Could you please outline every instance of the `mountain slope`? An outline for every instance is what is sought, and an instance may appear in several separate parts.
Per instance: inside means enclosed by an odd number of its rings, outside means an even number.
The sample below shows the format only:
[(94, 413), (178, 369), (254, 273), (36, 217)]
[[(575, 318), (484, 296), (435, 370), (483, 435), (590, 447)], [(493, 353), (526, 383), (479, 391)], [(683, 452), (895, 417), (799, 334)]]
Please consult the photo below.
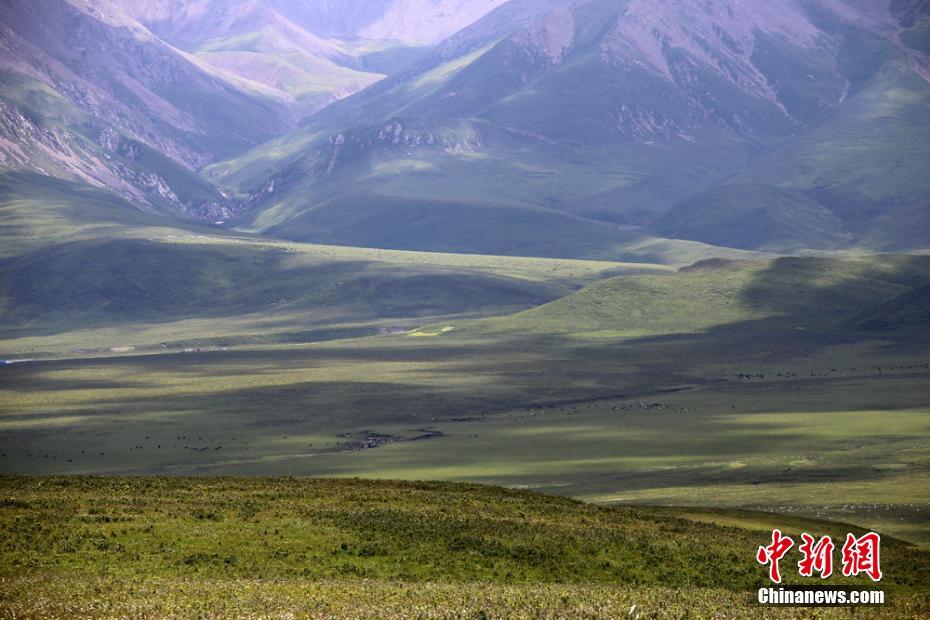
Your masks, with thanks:
[[(724, 185), (679, 203), (662, 218), (658, 230), (677, 237), (741, 248), (827, 248), (853, 244), (880, 251), (925, 248), (930, 242), (927, 208), (930, 203), (930, 180), (923, 171), (930, 158), (930, 89), (927, 82), (908, 70), (902, 62), (892, 62), (870, 80), (844, 106), (808, 132), (762, 156)], [(775, 196), (791, 195), (806, 206), (799, 212), (785, 212), (780, 224), (768, 225), (758, 217), (758, 211), (777, 212)], [(795, 232), (778, 232), (778, 226), (788, 226)], [(753, 233), (756, 227), (766, 227), (763, 235)]]
[(162, 228), (201, 233), (209, 230), (163, 216), (145, 213), (117, 195), (86, 184), (72, 182), (34, 173), (2, 173), (0, 177), (0, 259), (7, 259), (62, 243), (66, 243), (101, 237), (109, 233), (134, 229), (149, 230), (153, 234)]
[(344, 0), (336, 3), (326, 0), (267, 0), (279, 11), (294, 21), (323, 36), (331, 38), (399, 41), (407, 45), (420, 46), (436, 44), (477, 20), (503, 3), (507, 0)]
[(356, 2), (249, 0), (232, 4), (215, 0), (173, 0), (154, 3), (137, 0), (116, 0), (120, 7), (161, 38), (212, 66), (272, 89), (303, 117), (342, 97), (355, 92), (413, 61), (427, 49), (478, 19), (505, 0), (388, 0)]
[(930, 323), (930, 284), (924, 284), (891, 299), (877, 307), (868, 309), (859, 314), (853, 322), (856, 326), (868, 329), (885, 331), (897, 329), (921, 329), (926, 330)]
[[(551, 3), (542, 15), (529, 11), (510, 20), (506, 4), (445, 43), (417, 65), (321, 111), (298, 132), (206, 170), (213, 180), (258, 206), (236, 223), (244, 229), (307, 239), (341, 239), (339, 213), (350, 223), (369, 207), (399, 200), (424, 206), (378, 224), (382, 234), (366, 238), (367, 243), (385, 244), (428, 214), (439, 214), (447, 204), (475, 204), (483, 210), (474, 220), (483, 222), (485, 207), (509, 210), (513, 219), (540, 207), (598, 221), (641, 227), (650, 224), (673, 205), (737, 178), (739, 183), (803, 191), (814, 187), (789, 183), (778, 170), (799, 173), (796, 154), (807, 142), (831, 148), (844, 129), (877, 112), (902, 130), (884, 138), (883, 152), (865, 153), (853, 166), (874, 166), (877, 177), (889, 169), (882, 153), (911, 148), (919, 163), (925, 121), (922, 100), (930, 88), (918, 74), (923, 62), (896, 42), (900, 28), (891, 12), (844, 2), (706, 3), (683, 0), (657, 8), (644, 2)], [(814, 220), (804, 230), (754, 243), (726, 238), (713, 240), (737, 247), (788, 249), (848, 245), (904, 191), (918, 197), (927, 196), (921, 180), (906, 179), (903, 190), (879, 187), (867, 200), (873, 212), (865, 221), (854, 221), (829, 200), (809, 195)], [(875, 98), (905, 88), (907, 109), (883, 110)], [(825, 160), (843, 184), (856, 183), (849, 166)], [(707, 236), (680, 230), (681, 236), (707, 242)], [(766, 201), (765, 190), (752, 200)]]
[(725, 185), (690, 196), (672, 207), (655, 225), (660, 234), (673, 238), (697, 239), (712, 244), (746, 249), (759, 248), (779, 249), (828, 248), (839, 246), (847, 240), (841, 220), (810, 197), (798, 192), (787, 191), (768, 185), (746, 183)]
[(0, 6), (0, 84), (0, 166), (7, 169), (33, 171), (113, 189), (143, 209), (209, 221), (225, 220), (251, 205), (234, 201), (201, 178), (197, 171), (212, 161), (237, 154), (286, 131), (303, 117), (415, 60), (429, 46), (496, 7), (498, 1), (421, 2), (396, 0), (347, 6), (320, 2), (284, 2), (253, 0), (233, 4), (208, 0), (168, 0), (155, 3), (132, 0), (106, 0), (92, 5), (71, 0), (14, 1)]
[(342, 96), (355, 92), (384, 76), (364, 70), (361, 51), (354, 50), (341, 41), (324, 39), (281, 14), (272, 3), (255, 1), (237, 3), (182, 0), (155, 3), (132, 0), (119, 0), (119, 6), (157, 36), (208, 65), (267, 88), (300, 116), (314, 112)]
[(214, 159), (230, 156), (264, 141), (292, 126), (287, 110), (270, 96), (246, 88), (212, 72), (158, 39), (133, 20), (106, 3), (97, 8), (64, 0), (16, 1), (0, 5), (0, 79), (4, 85), (0, 101), (0, 164), (3, 168), (36, 171), (113, 189), (144, 209), (220, 220), (230, 213), (225, 197), (194, 171)]

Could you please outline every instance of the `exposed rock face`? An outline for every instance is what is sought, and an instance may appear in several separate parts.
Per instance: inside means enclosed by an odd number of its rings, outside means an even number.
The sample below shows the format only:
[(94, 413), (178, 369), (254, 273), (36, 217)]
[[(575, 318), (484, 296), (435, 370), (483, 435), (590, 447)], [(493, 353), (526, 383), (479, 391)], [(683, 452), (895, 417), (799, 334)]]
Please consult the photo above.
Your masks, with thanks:
[(353, 166), (379, 157), (400, 155), (404, 157), (427, 156), (429, 151), (448, 154), (459, 154), (478, 151), (482, 145), (481, 136), (477, 129), (465, 122), (460, 122), (454, 129), (447, 126), (433, 126), (421, 120), (392, 119), (383, 125), (335, 135), (306, 161), (316, 160), (320, 163), (309, 167), (310, 172), (317, 173), (325, 169), (324, 176), (329, 177), (340, 172), (351, 172)]
[[(604, 60), (614, 66), (640, 68), (657, 75), (671, 84), (692, 103), (691, 108), (704, 118), (726, 108), (727, 103), (707, 96), (707, 80), (701, 76), (709, 71), (721, 81), (732, 85), (739, 92), (772, 106), (786, 118), (795, 121), (782, 100), (777, 85), (757, 63), (758, 42), (765, 36), (793, 49), (810, 50), (834, 63), (839, 41), (813, 24), (808, 13), (796, 1), (675, 0), (661, 3), (633, 0), (616, 20), (601, 45)], [(697, 118), (693, 115), (670, 122), (681, 130), (655, 123), (646, 110), (637, 109), (628, 120), (635, 134), (651, 133), (688, 139)], [(751, 129), (745, 118), (731, 117), (722, 119), (724, 123), (739, 132)], [(844, 88), (838, 88), (833, 99), (822, 101), (824, 110), (841, 102)], [(833, 79), (845, 82), (837, 73)]]
[(679, 0), (657, 3), (644, 0), (632, 0), (604, 42), (603, 49), (610, 59), (624, 63), (632, 58), (644, 61), (647, 66), (670, 80), (675, 79), (668, 55), (670, 49), (681, 50), (720, 74), (761, 96), (768, 97), (772, 95), (766, 79), (753, 65), (751, 58), (758, 32), (775, 35), (794, 46), (804, 48), (831, 44), (793, 0), (765, 1), (761, 0), (735, 1)]

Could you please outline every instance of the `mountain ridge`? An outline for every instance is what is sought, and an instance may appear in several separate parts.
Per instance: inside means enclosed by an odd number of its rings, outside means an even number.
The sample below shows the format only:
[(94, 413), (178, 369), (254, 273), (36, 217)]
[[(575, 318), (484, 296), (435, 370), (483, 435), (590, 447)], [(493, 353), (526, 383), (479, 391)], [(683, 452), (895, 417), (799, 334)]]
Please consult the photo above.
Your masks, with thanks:
[[(930, 15), (925, 5), (896, 0), (886, 5), (849, 0), (708, 3), (686, 0), (657, 5), (639, 0), (456, 1), (386, 0), (364, 6), (252, 0), (231, 7), (213, 0), (112, 1), (83, 8), (66, 0), (43, 0), (27, 8), (21, 1), (6, 5), (3, 80), (9, 87), (0, 104), (3, 165), (82, 180), (114, 191), (145, 209), (295, 240), (410, 249), (499, 253), (507, 248), (475, 233), (483, 226), (512, 227), (514, 253), (543, 252), (548, 237), (574, 239), (550, 245), (564, 257), (631, 258), (624, 248), (660, 235), (716, 246), (782, 252), (847, 248), (910, 249), (926, 246), (921, 208), (930, 201), (930, 188), (916, 171), (930, 144), (928, 60), (921, 43)], [(804, 215), (769, 234), (750, 233), (758, 212), (783, 222), (786, 195)], [(431, 27), (408, 29), (417, 14)], [(88, 52), (91, 40), (108, 55)], [(60, 17), (42, 21), (44, 11)]]
[[(228, 192), (249, 196), (255, 206), (235, 224), (253, 232), (268, 230), (298, 238), (302, 225), (287, 225), (291, 215), (305, 222), (348, 187), (370, 204), (382, 199), (434, 200), (433, 212), (448, 202), (546, 207), (599, 221), (635, 227), (645, 233), (665, 232), (656, 221), (693, 197), (730, 183), (755, 183), (784, 192), (802, 192), (828, 218), (841, 219), (824, 238), (817, 218), (793, 240), (773, 238), (754, 246), (739, 238), (705, 236), (696, 229), (677, 227), (681, 238), (742, 248), (795, 251), (798, 239), (811, 239), (800, 248), (849, 247), (869, 241), (869, 228), (903, 193), (887, 184), (871, 196), (844, 158), (821, 166), (838, 187), (828, 195), (818, 179), (797, 183), (793, 145), (821, 149), (860, 120), (877, 130), (880, 119), (867, 118), (884, 93), (905, 92), (916, 103), (930, 92), (926, 79), (913, 69), (918, 55), (903, 52), (897, 39), (902, 29), (891, 9), (831, 0), (817, 3), (723, 3), (712, 6), (688, 0), (657, 9), (641, 2), (617, 4), (593, 0), (579, 3), (550, 2), (542, 13), (529, 11), (507, 22), (505, 4), (440, 46), (418, 64), (322, 110), (298, 130), (238, 158), (210, 166), (206, 173)], [(881, 155), (906, 146), (918, 163), (923, 134), (930, 140), (918, 103), (884, 114), (908, 133), (890, 135), (874, 155), (862, 154), (854, 166), (872, 168), (876, 178), (891, 177), (894, 161)], [(839, 212), (835, 195), (873, 206), (866, 217)], [(930, 190), (914, 178), (906, 181), (909, 200), (927, 200)], [(748, 199), (765, 204), (764, 190)], [(319, 235), (340, 235), (314, 224)], [(888, 239), (883, 248), (906, 247)]]
[[(300, 118), (383, 77), (382, 71), (406, 64), (421, 51), (395, 42), (326, 40), (300, 27), (285, 16), (300, 8), (288, 3), (250, 1), (233, 8), (210, 0), (184, 0), (143, 3), (132, 0), (109, 0), (91, 5), (70, 0), (12, 1), (0, 8), (3, 23), (0, 29), (0, 70), (5, 92), (0, 100), (0, 167), (29, 170), (109, 188), (145, 210), (205, 221), (225, 220), (250, 206), (230, 198), (198, 174), (207, 163), (240, 153), (294, 127)], [(482, 11), (481, 3), (463, 0), (455, 5), (466, 12), (457, 17), (445, 9), (413, 3), (418, 11), (432, 10), (434, 26), (469, 20), (468, 11)], [(309, 2), (302, 10), (309, 11), (318, 3)], [(383, 11), (395, 5), (384, 2)]]

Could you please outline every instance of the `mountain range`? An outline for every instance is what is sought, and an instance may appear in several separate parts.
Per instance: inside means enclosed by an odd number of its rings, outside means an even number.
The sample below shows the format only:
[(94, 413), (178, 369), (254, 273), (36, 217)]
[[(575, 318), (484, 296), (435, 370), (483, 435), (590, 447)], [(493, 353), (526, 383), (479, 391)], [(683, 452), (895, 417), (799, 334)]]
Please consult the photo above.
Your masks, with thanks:
[(665, 0), (380, 0), (376, 2), (167, 0), (157, 1), (11, 0), (0, 5), (0, 165), (12, 173), (25, 171), (85, 183), (117, 193), (141, 210), (282, 239), (384, 248), (673, 262), (676, 251), (703, 256), (743, 250), (790, 252), (846, 249), (915, 250), (930, 244), (930, 177), (923, 173), (930, 158), (930, 3), (918, 0)]

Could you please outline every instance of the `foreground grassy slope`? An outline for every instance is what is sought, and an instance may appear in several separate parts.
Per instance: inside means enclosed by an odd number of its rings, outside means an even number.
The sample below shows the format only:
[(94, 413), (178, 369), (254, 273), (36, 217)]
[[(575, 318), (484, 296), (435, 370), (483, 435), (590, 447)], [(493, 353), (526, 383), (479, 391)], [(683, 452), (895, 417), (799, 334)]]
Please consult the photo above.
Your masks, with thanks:
[[(927, 425), (930, 345), (920, 293), (930, 281), (930, 257), (887, 256), (840, 259), (800, 258), (752, 263), (711, 263), (666, 276), (638, 275), (600, 281), (556, 302), (509, 317), (473, 321), (454, 317), (401, 334), (311, 344), (238, 346), (195, 353), (64, 359), (0, 366), (0, 467), (4, 472), (45, 473), (290, 474), (464, 480), (529, 487), (606, 502), (734, 506), (831, 517), (861, 524), (916, 542), (930, 542), (925, 515), (930, 508), (930, 429)], [(218, 317), (214, 329), (230, 329), (229, 318)]]
[[(554, 615), (618, 617), (635, 605), (645, 616), (678, 617), (688, 612), (704, 616), (716, 613), (752, 614), (752, 591), (766, 583), (765, 569), (755, 563), (755, 547), (765, 543), (770, 522), (796, 537), (802, 531), (842, 538), (854, 526), (752, 513), (601, 507), (527, 492), (460, 484), (278, 479), (0, 478), (0, 528), (5, 532), (0, 545), (3, 615), (75, 615), (105, 617), (125, 615), (295, 615), (355, 617), (409, 616), (413, 610), (428, 616), (500, 617)], [(884, 588), (891, 594), (892, 607), (872, 611), (889, 616), (926, 614), (926, 589), (930, 574), (930, 555), (887, 537), (883, 542)], [(839, 577), (830, 583), (855, 583), (869, 588), (872, 582)], [(785, 570), (788, 583), (800, 583), (795, 570)]]

